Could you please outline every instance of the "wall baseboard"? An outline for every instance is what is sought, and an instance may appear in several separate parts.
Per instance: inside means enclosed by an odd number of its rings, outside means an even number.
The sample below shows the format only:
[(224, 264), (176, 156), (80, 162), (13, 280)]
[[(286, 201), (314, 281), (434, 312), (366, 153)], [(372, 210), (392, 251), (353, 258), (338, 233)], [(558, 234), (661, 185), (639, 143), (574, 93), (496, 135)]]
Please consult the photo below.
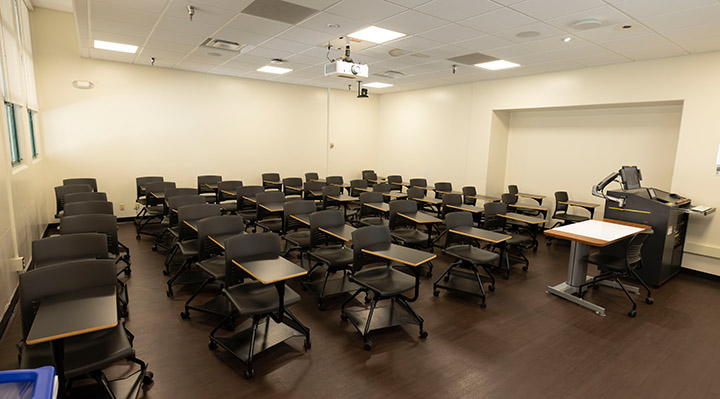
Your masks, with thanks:
[(681, 268), (681, 269), (680, 273), (692, 276), (701, 278), (707, 280), (716, 282), (720, 282), (720, 276), (692, 269), (685, 268)]
[(0, 339), (2, 339), (5, 333), (13, 314), (19, 300), (19, 289), (16, 288), (11, 300), (2, 317), (0, 320)]

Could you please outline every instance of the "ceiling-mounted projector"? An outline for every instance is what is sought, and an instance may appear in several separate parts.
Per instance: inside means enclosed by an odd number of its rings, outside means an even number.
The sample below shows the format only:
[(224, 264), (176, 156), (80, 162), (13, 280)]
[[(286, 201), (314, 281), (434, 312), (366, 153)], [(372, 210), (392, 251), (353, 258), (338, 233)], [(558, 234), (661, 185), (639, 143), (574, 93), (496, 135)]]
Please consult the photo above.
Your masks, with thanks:
[(334, 76), (351, 79), (367, 78), (369, 74), (369, 69), (367, 65), (353, 63), (339, 60), (329, 63), (324, 66), (324, 76)]

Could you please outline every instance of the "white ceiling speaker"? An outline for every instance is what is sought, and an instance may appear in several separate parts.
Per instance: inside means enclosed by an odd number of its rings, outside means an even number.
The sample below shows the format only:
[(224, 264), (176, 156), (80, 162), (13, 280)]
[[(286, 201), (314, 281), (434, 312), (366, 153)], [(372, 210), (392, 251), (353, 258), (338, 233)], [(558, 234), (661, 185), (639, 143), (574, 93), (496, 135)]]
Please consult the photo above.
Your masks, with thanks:
[(88, 81), (76, 80), (72, 82), (72, 86), (78, 89), (92, 89), (94, 86), (93, 82)]
[(596, 28), (601, 26), (602, 22), (597, 18), (584, 18), (577, 21), (572, 24), (573, 29), (578, 30), (587, 30)]

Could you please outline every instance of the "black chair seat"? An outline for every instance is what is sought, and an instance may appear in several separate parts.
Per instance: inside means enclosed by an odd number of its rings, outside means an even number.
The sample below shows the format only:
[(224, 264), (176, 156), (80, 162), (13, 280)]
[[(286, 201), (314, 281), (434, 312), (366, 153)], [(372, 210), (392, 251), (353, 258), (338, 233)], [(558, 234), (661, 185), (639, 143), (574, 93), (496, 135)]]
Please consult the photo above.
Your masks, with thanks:
[(395, 229), (391, 231), (391, 236), (395, 239), (401, 241), (404, 245), (415, 246), (419, 245), (423, 246), (427, 243), (428, 239), (427, 234), (417, 230), (418, 229)]
[[(241, 316), (249, 316), (257, 314), (265, 314), (277, 311), (279, 299), (275, 286), (271, 284), (265, 285), (259, 282), (247, 282), (223, 289), (223, 291), (233, 306), (237, 309)], [(286, 285), (284, 297), (284, 306), (288, 307), (301, 301), (301, 299), (299, 295)]]
[(282, 219), (277, 218), (279, 219), (264, 219), (257, 222), (257, 225), (269, 231), (274, 232), (278, 232), (282, 231), (283, 223)]
[(356, 272), (351, 278), (351, 280), (378, 293), (383, 297), (390, 297), (399, 295), (415, 288), (415, 278), (407, 274), (388, 267), (374, 267), (376, 268), (367, 269)]
[(158, 216), (163, 214), (163, 206), (159, 205), (155, 206), (146, 206), (145, 209), (146, 209), (148, 214), (156, 216)]
[(360, 219), (359, 222), (360, 224), (368, 226), (384, 225), (386, 226), (390, 225), (388, 220), (378, 216), (374, 217), (365, 217)]
[(623, 271), (626, 269), (625, 260), (621, 258), (610, 255), (599, 253), (592, 253), (583, 259), (588, 262), (596, 265), (602, 269), (607, 269), (617, 271)]
[(553, 219), (556, 219), (565, 221), (569, 223), (575, 223), (584, 221), (589, 220), (589, 218), (585, 216), (570, 214), (557, 214), (552, 216)]
[(443, 253), (474, 264), (489, 264), (501, 258), (499, 254), (468, 245), (457, 245), (455, 246), (451, 246), (443, 250)]
[(506, 241), (507, 245), (515, 246), (516, 245), (521, 246), (525, 244), (533, 242), (531, 238), (525, 235), (519, 234), (511, 234), (511, 238)]
[(285, 240), (299, 247), (304, 248), (310, 248), (310, 230), (302, 230), (300, 231), (295, 231), (287, 233), (285, 236)]
[[(123, 326), (124, 321), (120, 320), (117, 326), (113, 328), (72, 337), (66, 338), (64, 343), (65, 353), (64, 357), (65, 375), (69, 378), (80, 376), (105, 367), (110, 362), (118, 361), (134, 355), (133, 350)], [(27, 369), (40, 367), (54, 364), (52, 356), (51, 344), (49, 342), (35, 345), (21, 344), (22, 355), (20, 368)]]
[(224, 213), (225, 212), (233, 212), (237, 210), (237, 203), (235, 202), (225, 202), (227, 203), (222, 203), (218, 204)]
[(253, 221), (257, 220), (257, 215), (255, 210), (243, 210), (245, 211), (240, 211), (236, 212), (236, 214), (242, 216), (244, 221)]
[(219, 256), (197, 262), (198, 267), (212, 276), (214, 279), (219, 280), (224, 279), (225, 275), (225, 261), (224, 256)]
[(345, 267), (353, 262), (353, 252), (351, 249), (339, 246), (329, 246), (325, 247), (319, 247), (310, 251), (309, 254), (311, 257), (321, 261), (331, 267)]
[(178, 247), (181, 255), (184, 256), (197, 256), (199, 252), (199, 245), (197, 239), (188, 240), (182, 241), (178, 243)]

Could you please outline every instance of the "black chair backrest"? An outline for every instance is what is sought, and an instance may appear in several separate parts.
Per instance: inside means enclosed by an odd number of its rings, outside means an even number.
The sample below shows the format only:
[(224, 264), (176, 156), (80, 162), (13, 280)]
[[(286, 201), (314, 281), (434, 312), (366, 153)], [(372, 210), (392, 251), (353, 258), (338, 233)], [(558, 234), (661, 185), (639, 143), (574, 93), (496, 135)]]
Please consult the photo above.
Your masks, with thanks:
[(501, 200), (503, 204), (509, 205), (516, 204), (518, 200), (518, 198), (515, 194), (511, 193), (505, 193), (501, 195)]
[(114, 260), (108, 259), (87, 259), (67, 262), (31, 270), (19, 276), (19, 299), (22, 321), (22, 333), (23, 339), (27, 338), (40, 302), (43, 298), (55, 295), (67, 294), (92, 288), (108, 286), (113, 287), (116, 283), (116, 273)]
[(330, 195), (331, 196), (337, 196), (341, 195), (342, 191), (342, 188), (337, 186), (323, 186), (322, 189), (323, 197)]
[(283, 231), (286, 232), (299, 229), (300, 228), (306, 228), (307, 225), (291, 217), (291, 215), (308, 215), (316, 211), (316, 206), (314, 201), (306, 200), (298, 200), (284, 203)]
[(359, 190), (357, 190), (358, 188), (363, 189), (367, 189), (368, 187), (367, 181), (358, 179), (356, 180), (351, 180), (350, 183), (350, 195), (354, 197), (361, 195), (359, 194), (365, 191)]
[(223, 250), (210, 239), (209, 236), (217, 236), (231, 234), (243, 234), (245, 231), (245, 225), (242, 216), (234, 215), (225, 215), (223, 216), (213, 216), (204, 218), (197, 221), (199, 245), (199, 260), (204, 260), (216, 254), (222, 253)]
[(56, 214), (59, 214), (64, 208), (65, 200), (65, 196), (71, 193), (88, 192), (92, 192), (91, 186), (84, 184), (77, 185), (68, 185), (58, 186), (54, 188), (55, 192), (56, 200)]
[(264, 187), (256, 185), (248, 186), (238, 187), (237, 190), (238, 211), (249, 210), (254, 210), (256, 207), (256, 203), (245, 198), (255, 198), (257, 194), (265, 192)]
[(476, 188), (473, 186), (466, 186), (462, 188), (462, 191), (464, 203), (464, 204), (471, 205), (476, 205), (476, 199), (470, 197), (477, 195)]
[(387, 177), (387, 182), (390, 186), (392, 191), (393, 190), (397, 190), (401, 191), (403, 186), (402, 185), (402, 176), (400, 175), (390, 175), (388, 176)]
[(459, 209), (449, 207), (448, 205), (458, 206), (462, 205), (462, 196), (459, 194), (448, 194), (444, 195), (443, 194), (441, 212), (443, 217), (449, 213), (459, 211)]
[(70, 193), (65, 195), (65, 205), (73, 202), (96, 201), (107, 201), (107, 196), (105, 192), (79, 192), (75, 193)]
[(645, 240), (654, 234), (653, 229), (649, 229), (634, 235), (628, 244), (626, 255), (626, 265), (630, 267), (642, 261), (642, 257), (641, 253)]
[(359, 228), (352, 233), (354, 258), (353, 263), (353, 272), (359, 271), (367, 264), (379, 262), (378, 258), (362, 252), (363, 249), (374, 250), (389, 249), (392, 240), (389, 228), (386, 226), (377, 226), (368, 226)]
[[(473, 227), (474, 221), (472, 214), (469, 212), (462, 211), (460, 212), (453, 212), (446, 215), (445, 222), (448, 230), (459, 227)], [(455, 234), (449, 231), (445, 243), (445, 248), (455, 245), (470, 245), (474, 241), (472, 238), (459, 234)]]
[(168, 215), (169, 217), (169, 227), (177, 226), (178, 220), (178, 208), (185, 205), (199, 204), (203, 204), (208, 203), (203, 196), (197, 195), (182, 195), (178, 196), (175, 196), (167, 200), (169, 211)]
[(317, 172), (308, 172), (304, 174), (305, 178), (305, 181), (319, 180), (319, 176)]
[(63, 180), (63, 185), (67, 186), (68, 185), (73, 185), (82, 184), (89, 185), (92, 189), (93, 193), (98, 191), (97, 182), (95, 178), (69, 178)]
[(239, 180), (230, 180), (218, 182), (218, 198), (219, 202), (230, 200), (236, 200), (236, 197), (231, 195), (226, 194), (224, 191), (233, 192), (237, 192), (238, 188), (243, 186), (243, 182)]
[(82, 233), (104, 233), (107, 237), (107, 251), (115, 255), (119, 255), (119, 251), (117, 231), (117, 219), (114, 215), (96, 214), (87, 214), (83, 215), (65, 216), (61, 218), (60, 225), (60, 235)]
[(389, 228), (392, 230), (401, 227), (415, 227), (415, 222), (405, 217), (398, 215), (398, 213), (411, 214), (416, 213), (418, 209), (418, 205), (416, 201), (410, 200), (394, 200), (389, 203)]
[(568, 208), (568, 204), (563, 204), (560, 202), (567, 202), (569, 199), (568, 193), (564, 191), (558, 191), (554, 193), (555, 201), (555, 210), (553, 216), (559, 213), (563, 213), (563, 214), (567, 213)]
[(409, 199), (419, 199), (424, 198), (425, 194), (425, 190), (416, 187), (412, 187), (407, 190), (407, 194)]
[(167, 189), (175, 188), (176, 186), (175, 182), (150, 182), (145, 185), (146, 191), (146, 203), (151, 206), (161, 205), (164, 199), (157, 198), (150, 194), (154, 193), (158, 195), (160, 194), (164, 194)]
[(136, 199), (146, 196), (146, 186), (148, 183), (163, 182), (164, 178), (161, 176), (145, 176), (141, 177), (136, 177)]
[(107, 258), (108, 254), (107, 235), (100, 233), (77, 233), (79, 234), (56, 235), (32, 241), (32, 261), (36, 269), (37, 268), (75, 260), (88, 259), (98, 259)]
[(266, 219), (276, 219), (280, 218), (280, 214), (276, 212), (272, 212), (259, 205), (268, 204), (285, 204), (285, 196), (282, 192), (278, 191), (269, 191), (267, 192), (258, 193), (255, 197), (258, 205), (257, 208), (257, 220), (260, 221)]
[(267, 190), (268, 189), (273, 189), (282, 190), (282, 183), (281, 178), (279, 173), (264, 173), (261, 175), (262, 183), (263, 187)]
[(302, 188), (303, 190), (303, 182), (301, 178), (297, 177), (291, 177), (282, 179), (283, 187), (283, 192), (286, 196), (291, 195), (302, 195), (303, 193)]
[(427, 180), (424, 178), (414, 178), (409, 180), (410, 186), (410, 188), (419, 188), (423, 190), (423, 197), (426, 195), (427, 191), (425, 187), (427, 187)]
[(508, 193), (515, 195), (517, 195), (519, 191), (517, 185), (508, 185)]
[(498, 215), (503, 215), (507, 213), (507, 204), (500, 202), (486, 202), (484, 205), (484, 229), (489, 230), (504, 230), (506, 223), (506, 219)]
[(383, 197), (382, 193), (378, 192), (364, 192), (359, 195), (359, 200), (361, 204), (364, 203), (378, 203), (383, 202)]
[(201, 204), (192, 204), (180, 206), (178, 209), (179, 240), (185, 240), (197, 237), (197, 232), (185, 223), (185, 221), (194, 222), (209, 217), (221, 215), (221, 209), (220, 205), (203, 203)]
[(362, 179), (365, 180), (372, 178), (376, 179), (377, 177), (377, 176), (374, 171), (375, 170), (363, 170), (361, 173)]
[(195, 188), (167, 188), (165, 191), (165, 199), (166, 201), (171, 198), (176, 196), (185, 195), (197, 195), (199, 194), (199, 190)]
[(222, 180), (222, 176), (216, 175), (203, 175), (197, 177), (198, 193), (213, 193), (215, 192), (214, 188), (208, 187), (208, 185), (212, 185), (216, 186)]
[(112, 215), (114, 214), (112, 202), (104, 201), (85, 201), (81, 202), (65, 203), (64, 216), (80, 215), (85, 214), (103, 214)]
[(310, 229), (311, 233), (310, 242), (311, 247), (314, 248), (324, 244), (342, 242), (338, 239), (332, 237), (319, 230), (321, 228), (333, 228), (342, 226), (345, 224), (345, 220), (342, 210), (324, 210), (310, 214)]
[(438, 191), (451, 192), (452, 190), (452, 183), (450, 182), (437, 182), (433, 184), (437, 192)]
[(226, 287), (230, 287), (239, 283), (248, 276), (242, 269), (233, 263), (233, 259), (238, 262), (260, 260), (275, 259), (279, 257), (281, 253), (281, 240), (279, 236), (273, 233), (267, 233), (245, 234), (235, 236), (225, 240), (225, 283)]
[(323, 182), (305, 182), (304, 185), (304, 199), (309, 200), (320, 200), (322, 197), (322, 188), (327, 184)]
[(374, 192), (385, 193), (389, 193), (391, 189), (390, 185), (386, 183), (378, 183), (380, 184), (376, 184), (373, 186), (373, 190)]
[(329, 176), (327, 177), (326, 178), (326, 183), (329, 184), (336, 184), (340, 185), (344, 184), (344, 180), (342, 176)]

